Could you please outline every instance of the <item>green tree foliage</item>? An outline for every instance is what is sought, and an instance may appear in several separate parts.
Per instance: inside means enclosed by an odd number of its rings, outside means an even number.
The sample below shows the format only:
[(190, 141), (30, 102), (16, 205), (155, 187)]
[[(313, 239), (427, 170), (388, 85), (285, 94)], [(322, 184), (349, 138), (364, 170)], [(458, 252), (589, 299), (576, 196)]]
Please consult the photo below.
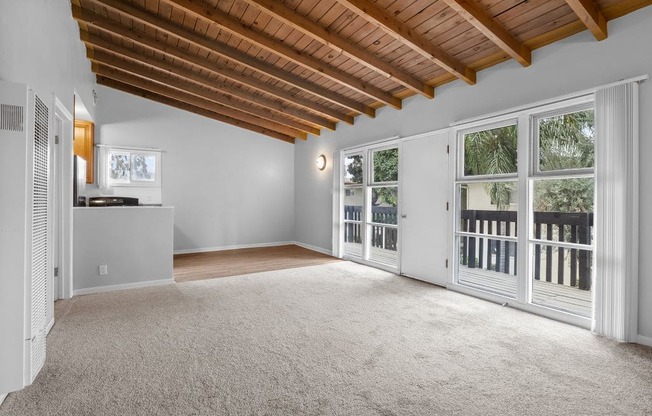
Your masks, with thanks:
[(363, 178), (363, 163), (362, 155), (355, 155), (346, 157), (346, 162), (345, 183), (352, 184), (362, 184)]
[[(543, 119), (539, 123), (539, 162), (541, 171), (589, 168), (594, 166), (594, 113), (592, 109)], [(572, 212), (593, 212), (594, 198), (594, 183), (592, 179), (577, 178), (561, 180), (547, 180), (539, 181), (535, 186), (534, 191), (535, 211)]]
[[(541, 171), (576, 169), (594, 167), (594, 112), (589, 110), (540, 119), (538, 124), (539, 142), (539, 167)], [(517, 126), (507, 126), (464, 135), (465, 175), (495, 175), (507, 173), (515, 173), (517, 169)], [(594, 186), (592, 179), (565, 179), (563, 180), (545, 180), (537, 181), (534, 191), (535, 211), (578, 212), (593, 212)], [(514, 190), (511, 183), (492, 182), (485, 186), (488, 195), (500, 211), (508, 208), (511, 194)]]
[[(398, 147), (390, 149), (379, 151), (373, 153), (373, 174), (374, 182), (389, 182), (398, 180)], [(345, 183), (352, 184), (362, 184), (363, 178), (363, 159), (362, 155), (355, 155), (346, 157), (345, 178)], [(372, 205), (377, 206), (381, 204), (385, 204), (391, 206), (397, 206), (398, 202), (398, 195), (396, 187), (388, 187), (386, 188), (376, 188), (376, 192), (372, 192)]]
[[(467, 134), (464, 138), (464, 171), (466, 176), (481, 175), (495, 175), (509, 173), (515, 173), (517, 169), (517, 127), (513, 125)], [(497, 205), (498, 210), (504, 210), (509, 206), (511, 193), (514, 191), (512, 183), (494, 182), (486, 184), (485, 189), (493, 204)]]

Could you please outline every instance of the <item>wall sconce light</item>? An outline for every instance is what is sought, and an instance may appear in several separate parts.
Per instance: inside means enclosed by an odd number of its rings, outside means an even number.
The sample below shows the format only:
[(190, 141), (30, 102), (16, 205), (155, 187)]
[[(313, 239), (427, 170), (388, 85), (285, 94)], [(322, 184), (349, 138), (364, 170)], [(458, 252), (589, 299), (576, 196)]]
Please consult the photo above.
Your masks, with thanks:
[(316, 165), (319, 170), (324, 170), (326, 166), (326, 156), (322, 154), (316, 159)]

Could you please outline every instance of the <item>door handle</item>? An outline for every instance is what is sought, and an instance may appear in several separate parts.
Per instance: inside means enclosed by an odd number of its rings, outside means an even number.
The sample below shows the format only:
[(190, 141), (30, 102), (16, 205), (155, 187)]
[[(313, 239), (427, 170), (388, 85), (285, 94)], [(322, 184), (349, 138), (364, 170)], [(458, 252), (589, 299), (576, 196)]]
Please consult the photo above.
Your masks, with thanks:
[(406, 219), (407, 218), (407, 214), (402, 214), (401, 217), (402, 219)]

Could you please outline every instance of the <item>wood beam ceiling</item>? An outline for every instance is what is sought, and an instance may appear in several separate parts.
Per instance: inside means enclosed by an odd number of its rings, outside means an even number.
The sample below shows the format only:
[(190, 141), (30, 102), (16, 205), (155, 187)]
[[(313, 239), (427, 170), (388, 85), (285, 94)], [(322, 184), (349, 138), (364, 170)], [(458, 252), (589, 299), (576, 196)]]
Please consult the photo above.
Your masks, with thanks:
[(359, 79), (348, 74), (336, 68), (299, 51), (287, 46), (281, 42), (249, 27), (215, 9), (191, 0), (162, 0), (195, 16), (217, 25), (235, 35), (241, 37), (254, 44), (272, 53), (280, 56), (319, 74), (397, 109), (401, 109), (401, 100), (382, 90), (363, 82)]
[(289, 137), (306, 138), (305, 134), (289, 127), (253, 116), (250, 114), (242, 112), (172, 86), (163, 82), (153, 81), (148, 78), (142, 77), (94, 59), (92, 59), (92, 70), (98, 75), (108, 78), (139, 88), (144, 89), (180, 102), (203, 108), (214, 113), (216, 113), (254, 125), (257, 125), (271, 131), (275, 131)]
[(463, 17), (485, 36), (493, 42), (514, 59), (524, 66), (529, 66), (531, 63), (531, 50), (515, 37), (483, 10), (479, 8), (477, 4), (471, 0), (443, 0), (447, 5)]
[(100, 49), (106, 52), (116, 54), (128, 60), (147, 65), (152, 68), (157, 68), (199, 84), (203, 87), (214, 90), (219, 93), (225, 93), (243, 99), (256, 106), (260, 106), (277, 112), (278, 120), (282, 119), (287, 115), (294, 116), (302, 122), (318, 127), (311, 129), (305, 129), (299, 124), (287, 124), (309, 133), (319, 135), (319, 128), (323, 127), (334, 130), (336, 124), (320, 117), (312, 116), (308, 113), (283, 105), (277, 101), (247, 92), (235, 86), (222, 83), (218, 84), (215, 79), (189, 70), (174, 64), (170, 61), (161, 60), (109, 42), (99, 37), (82, 30), (81, 35), (82, 41), (95, 50)]
[(375, 109), (357, 101), (333, 92), (327, 88), (315, 84), (275, 66), (261, 61), (236, 49), (216, 41), (207, 38), (194, 31), (186, 29), (145, 10), (117, 0), (91, 0), (95, 3), (110, 8), (124, 17), (134, 19), (143, 24), (173, 36), (179, 39), (193, 44), (209, 52), (215, 53), (224, 57), (230, 59), (255, 71), (284, 82), (338, 105), (346, 108), (358, 114), (364, 114), (370, 117), (375, 117)]
[(158, 94), (147, 89), (139, 88), (98, 74), (97, 79), (97, 83), (102, 85), (135, 95), (154, 101), (190, 112), (238, 127), (294, 144), (295, 140), (293, 137), (279, 133), (276, 131), (263, 128), (256, 124), (249, 123), (215, 112), (210, 111), (202, 106), (193, 105), (170, 98), (167, 96)]
[[(106, 33), (124, 40), (132, 41), (143, 47), (160, 52), (173, 59), (177, 59), (233, 81), (271, 95), (283, 100), (287, 104), (292, 104), (328, 117), (332, 120), (340, 120), (350, 124), (354, 123), (353, 117), (346, 114), (318, 104), (310, 100), (292, 94), (284, 89), (277, 88), (256, 78), (247, 76), (232, 69), (214, 63), (197, 55), (192, 54), (181, 48), (170, 45), (144, 33), (138, 32), (111, 21), (107, 18), (81, 8), (73, 6), (72, 10), (73, 18), (88, 25), (92, 26)], [(324, 127), (331, 129), (332, 125)]]
[(403, 23), (386, 11), (376, 6), (367, 0), (336, 0), (370, 22), (377, 25), (401, 42), (415, 50), (423, 56), (444, 69), (458, 78), (472, 85), (476, 83), (476, 72), (451, 56), (407, 25)]
[[(399, 69), (377, 57), (372, 53), (354, 44), (347, 39), (339, 36), (328, 29), (274, 0), (243, 0), (247, 3), (273, 16), (293, 28), (344, 54), (362, 64), (406, 87), (428, 98), (434, 98), (434, 88), (421, 80)], [(192, 5), (193, 10), (199, 8), (190, 0), (165, 0), (177, 4)], [(183, 6), (188, 10), (191, 8)]]
[(476, 81), (476, 72), (513, 58), (524, 66), (531, 65), (531, 50), (587, 29), (599, 40), (607, 38), (607, 21), (652, 4), (652, 0), (566, 0), (562, 1), (482, 0), (223, 0), (71, 0), (73, 17), (78, 21), (80, 33), (98, 80), (101, 84), (289, 142), (312, 135), (318, 136), (323, 128), (334, 130), (339, 120), (352, 125), (357, 115), (375, 116), (376, 109), (385, 106), (401, 109), (403, 99), (418, 94), (432, 99), (435, 88), (457, 79), (473, 85)]
[(567, 3), (583, 23), (593, 34), (598, 41), (606, 39), (608, 37), (607, 22), (603, 14), (596, 6), (592, 0), (566, 0)]
[[(87, 49), (87, 55), (90, 60), (101, 64), (100, 69), (105, 67), (119, 70), (139, 78), (153, 81), (180, 91), (191, 94), (204, 100), (218, 104), (224, 108), (225, 114), (238, 119), (237, 113), (247, 117), (246, 121), (252, 122), (255, 116), (260, 118), (259, 123), (270, 129), (274, 128), (279, 131), (294, 137), (306, 138), (306, 133), (316, 134), (317, 129), (306, 128), (301, 124), (287, 118), (277, 117), (272, 112), (256, 107), (243, 104), (232, 97), (227, 97), (212, 90), (208, 90), (192, 83), (185, 82), (171, 74), (165, 74), (147, 67), (120, 59), (103, 52)], [(120, 81), (128, 82), (121, 78)], [(99, 69), (95, 65), (94, 70)], [(103, 75), (110, 76), (104, 72)]]

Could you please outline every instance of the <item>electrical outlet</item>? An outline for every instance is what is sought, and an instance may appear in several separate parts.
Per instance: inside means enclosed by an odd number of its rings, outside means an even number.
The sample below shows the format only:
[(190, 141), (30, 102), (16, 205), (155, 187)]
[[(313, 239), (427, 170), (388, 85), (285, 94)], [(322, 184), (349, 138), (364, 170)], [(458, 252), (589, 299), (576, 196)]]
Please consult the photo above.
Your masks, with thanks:
[(108, 273), (108, 265), (99, 265), (99, 275), (107, 275)]

